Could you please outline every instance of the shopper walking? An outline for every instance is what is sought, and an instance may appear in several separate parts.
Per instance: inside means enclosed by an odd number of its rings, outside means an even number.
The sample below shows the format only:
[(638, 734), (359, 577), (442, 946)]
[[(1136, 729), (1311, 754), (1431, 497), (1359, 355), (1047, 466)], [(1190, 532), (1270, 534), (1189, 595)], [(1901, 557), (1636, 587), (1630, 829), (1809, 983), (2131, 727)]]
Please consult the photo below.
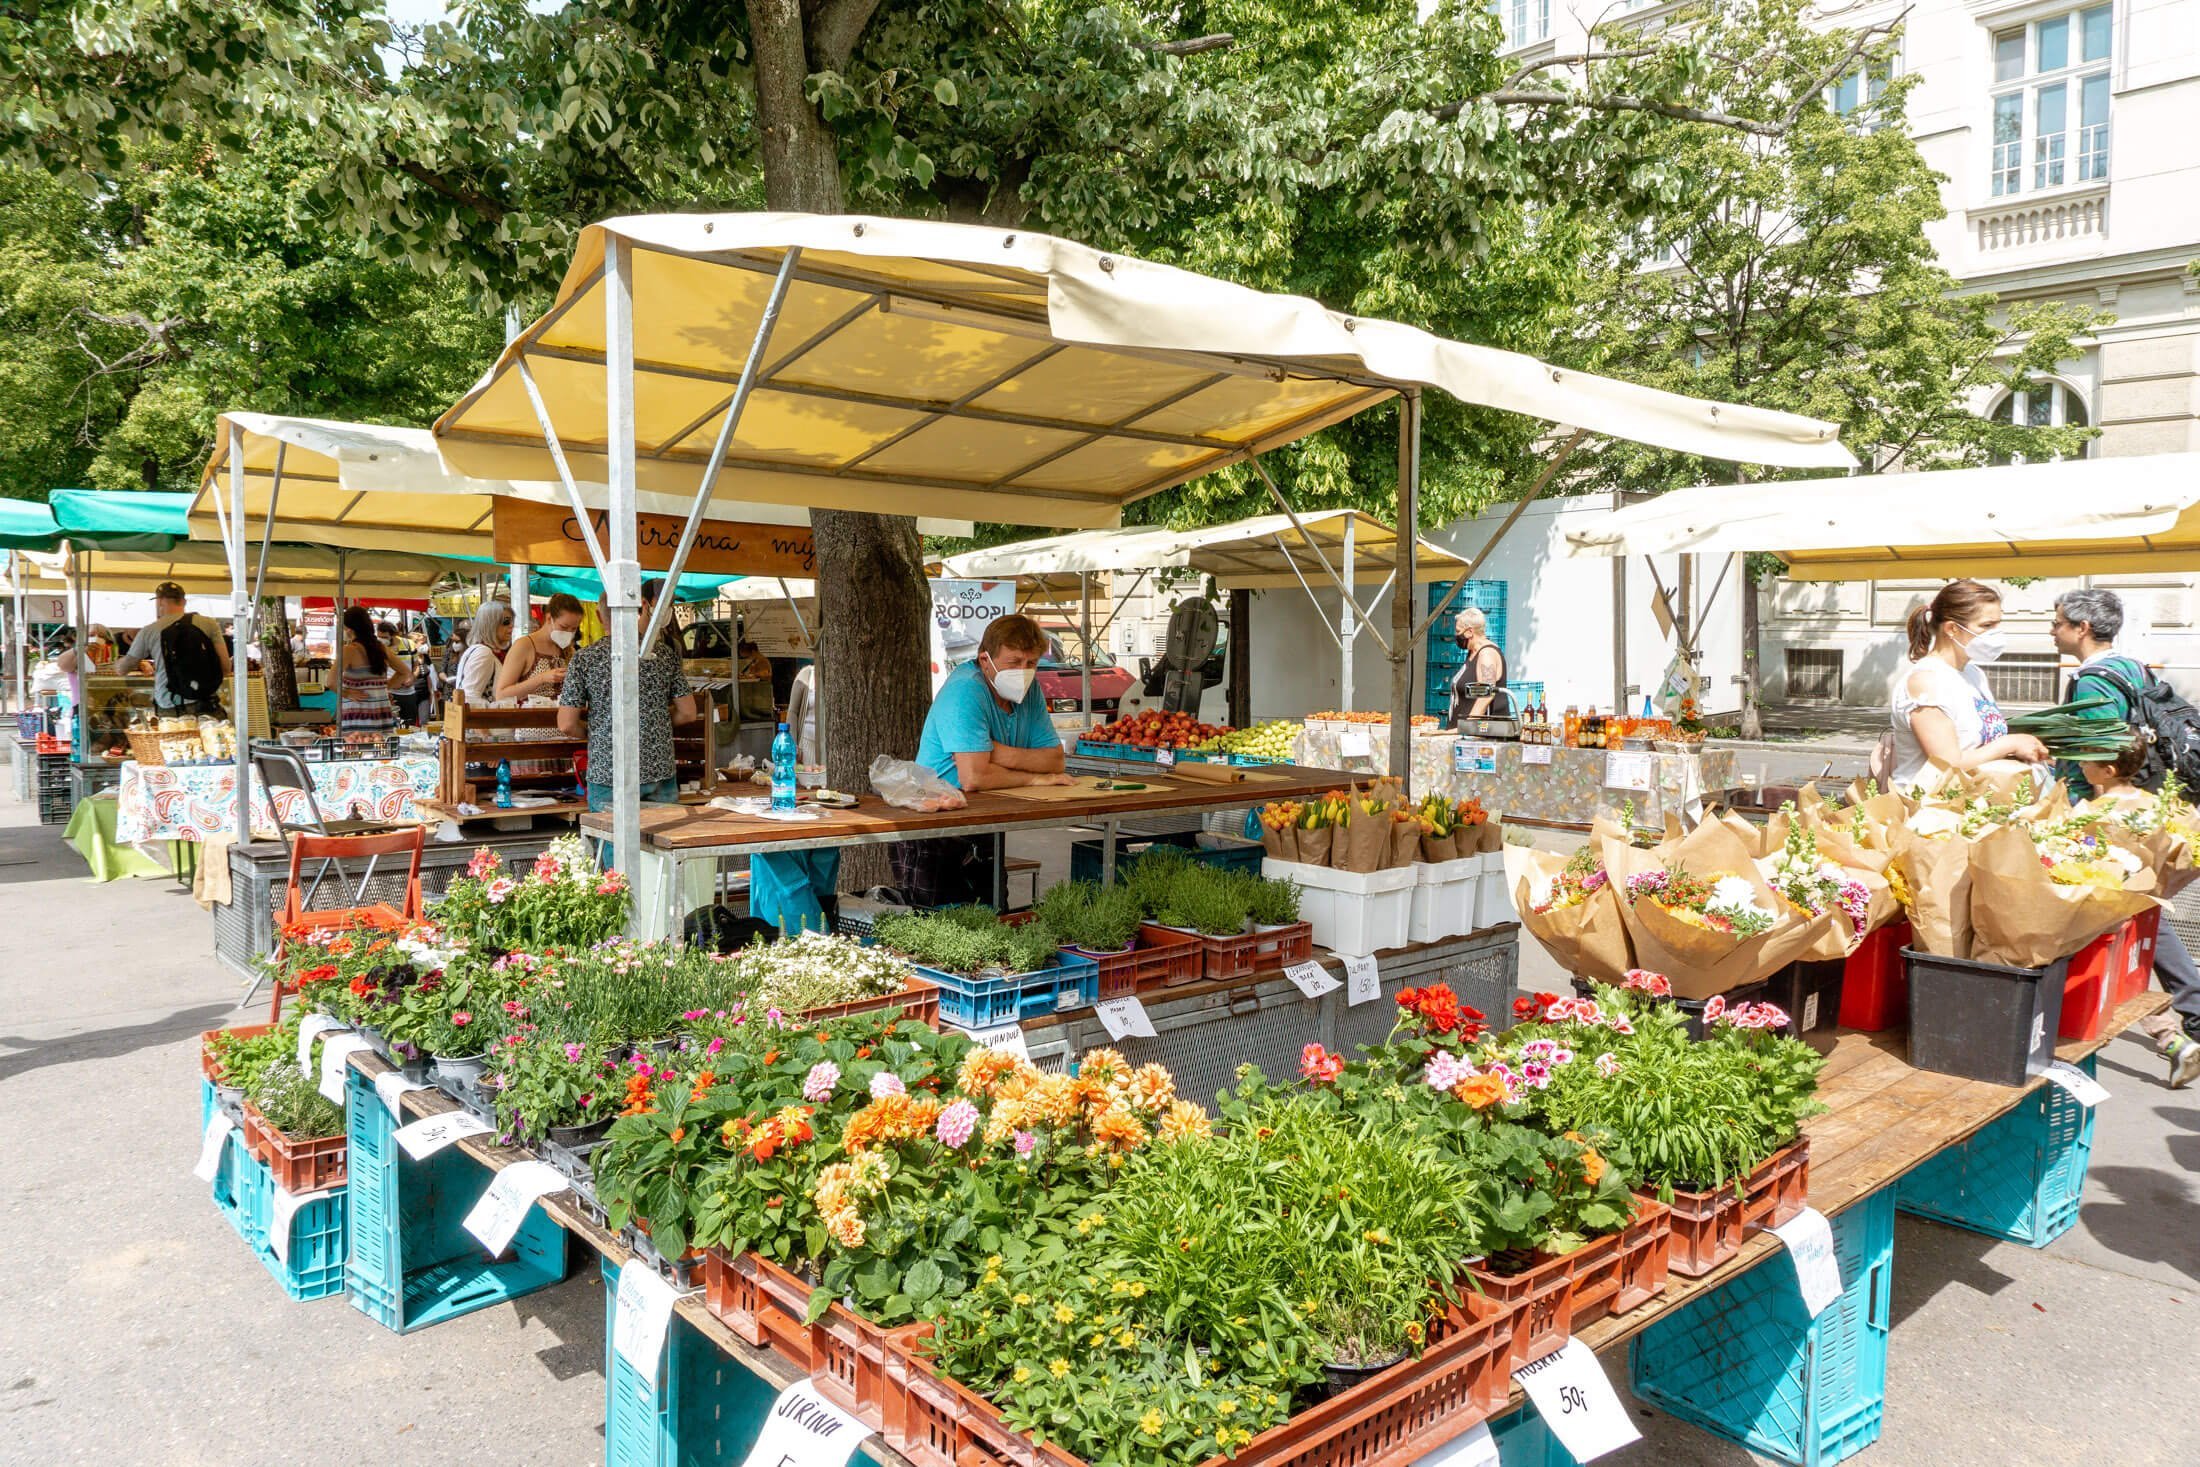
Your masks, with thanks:
[(231, 673), (231, 662), (218, 623), (203, 615), (187, 613), (185, 591), (174, 581), (161, 582), (154, 591), (155, 620), (141, 628), (115, 664), (115, 671), (129, 676), (149, 668), (153, 677), (153, 699), (157, 712), (168, 715), (223, 713), (220, 698), (222, 682)]

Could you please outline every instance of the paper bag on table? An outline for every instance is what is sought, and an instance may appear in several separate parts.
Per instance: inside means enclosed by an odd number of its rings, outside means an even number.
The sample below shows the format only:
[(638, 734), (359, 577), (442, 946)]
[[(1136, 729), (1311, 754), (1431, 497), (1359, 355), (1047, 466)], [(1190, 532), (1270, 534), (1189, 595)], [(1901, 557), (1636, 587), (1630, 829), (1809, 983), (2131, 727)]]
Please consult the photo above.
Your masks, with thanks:
[(1966, 959), (1972, 956), (1972, 843), (1953, 833), (1939, 835), (1923, 834), (1906, 824), (1897, 824), (1890, 833), (1895, 850), (1886, 872), (1914, 928), (1913, 945), (1918, 952)]
[[(1750, 983), (1803, 956), (1832, 923), (1832, 914), (1801, 915), (1770, 888), (1738, 835), (1716, 821), (1704, 823), (1677, 842), (1664, 843), (1658, 852), (1619, 852), (1619, 858), (1633, 873), (1675, 866), (1705, 880), (1734, 875), (1751, 885), (1756, 906), (1776, 915), (1774, 925), (1765, 932), (1738, 940), (1731, 933), (1699, 927), (1666, 909), (1650, 893), (1630, 902), (1618, 872), (1612, 872), (1637, 964), (1665, 974), (1679, 998), (1706, 998)], [(1607, 845), (1607, 870), (1615, 852)]]
[(1503, 850), (1503, 829), (1494, 818), (1465, 829), (1477, 833), (1474, 849), (1469, 850), (1463, 834), (1460, 843), (1459, 855), (1498, 853)]
[(1549, 906), (1568, 858), (1526, 846), (1502, 847), (1506, 879), (1521, 925), (1543, 945), (1557, 963), (1569, 973), (1608, 983), (1619, 983), (1633, 962), (1612, 886), (1605, 880), (1580, 903), (1566, 907)]
[(1336, 830), (1332, 827), (1323, 826), (1314, 828), (1300, 827), (1297, 831), (1297, 859), (1304, 864), (1329, 867)]
[(1970, 894), (1974, 960), (2014, 967), (2035, 968), (2067, 956), (2134, 915), (2158, 905), (2152, 893), (2152, 874), (2141, 870), (2123, 889), (2052, 881), (2031, 837), (2021, 829), (2001, 828), (1990, 831), (1976, 843), (1972, 853)]
[(1371, 812), (1361, 808), (1356, 797), (1350, 802), (1347, 824), (1338, 832), (1332, 846), (1331, 861), (1334, 867), (1359, 873), (1373, 872), (1384, 868), (1389, 859), (1391, 822), (1387, 808)]
[(1416, 860), (1424, 834), (1416, 820), (1386, 817), (1390, 820), (1388, 847), (1384, 864), (1385, 869), (1407, 866)]

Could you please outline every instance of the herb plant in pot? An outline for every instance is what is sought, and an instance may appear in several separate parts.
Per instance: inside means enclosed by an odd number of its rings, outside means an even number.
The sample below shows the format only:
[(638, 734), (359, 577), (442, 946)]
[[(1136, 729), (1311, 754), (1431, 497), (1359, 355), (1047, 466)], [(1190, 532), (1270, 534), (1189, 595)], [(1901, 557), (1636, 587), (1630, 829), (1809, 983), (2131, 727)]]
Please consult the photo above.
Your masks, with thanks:
[(1036, 905), (1037, 918), (1067, 946), (1089, 956), (1112, 956), (1131, 951), (1144, 914), (1137, 896), (1125, 886), (1105, 887), (1086, 881), (1065, 881), (1049, 889)]
[(1297, 923), (1300, 919), (1300, 889), (1295, 881), (1273, 880), (1255, 877), (1248, 888), (1249, 915), (1255, 931), (1267, 931)]

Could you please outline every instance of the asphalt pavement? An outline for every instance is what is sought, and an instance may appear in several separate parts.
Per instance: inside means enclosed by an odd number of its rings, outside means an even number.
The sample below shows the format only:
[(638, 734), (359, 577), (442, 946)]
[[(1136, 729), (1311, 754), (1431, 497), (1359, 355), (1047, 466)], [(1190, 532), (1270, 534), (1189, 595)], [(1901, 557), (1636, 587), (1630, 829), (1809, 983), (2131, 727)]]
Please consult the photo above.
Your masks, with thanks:
[[(0, 799), (0, 1247), (0, 1462), (266, 1467), (312, 1462), (588, 1464), (602, 1461), (604, 1296), (584, 1253), (566, 1284), (411, 1335), (393, 1336), (341, 1299), (291, 1303), (238, 1241), (190, 1174), (198, 1146), (198, 1033), (262, 1015), (235, 1008), (241, 986), (213, 958), (210, 917), (168, 881), (87, 882), (82, 862), (26, 806)], [(2100, 1110), (2090, 1184), (2078, 1228), (2039, 1251), (1904, 1217), (1898, 1222), (1884, 1435), (1860, 1460), (1892, 1467), (2057, 1467), (2082, 1460), (2157, 1467), (2200, 1464), (2200, 1413), (2193, 1412), (2195, 1299), (2200, 1297), (2200, 1092), (2169, 1093), (2142, 1043), (2126, 1037), (2102, 1055), (2101, 1077), (2113, 1096)], [(1620, 1467), (1683, 1467), (1767, 1460), (1630, 1402), (1646, 1441), (1603, 1459)], [(1627, 1379), (1624, 1350), (1603, 1361), (1615, 1382)], [(1532, 955), (1522, 976), (1543, 987)]]

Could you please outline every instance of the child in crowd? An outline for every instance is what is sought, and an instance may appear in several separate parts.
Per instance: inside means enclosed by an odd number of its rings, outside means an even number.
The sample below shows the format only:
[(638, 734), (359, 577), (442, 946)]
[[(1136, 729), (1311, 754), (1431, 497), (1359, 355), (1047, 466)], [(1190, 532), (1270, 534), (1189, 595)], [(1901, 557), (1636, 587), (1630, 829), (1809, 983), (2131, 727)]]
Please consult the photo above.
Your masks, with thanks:
[[(2184, 1088), (2200, 1076), (2200, 973), (2165, 912), (2156, 946), (2155, 973), (2172, 999), (2171, 1008), (2142, 1021), (2142, 1026), (2169, 1064), (2168, 1088)], [(2120, 803), (2152, 798), (2134, 782), (2144, 762), (2145, 746), (2137, 742), (2111, 761), (2083, 761), (2078, 766), (2096, 802)]]

